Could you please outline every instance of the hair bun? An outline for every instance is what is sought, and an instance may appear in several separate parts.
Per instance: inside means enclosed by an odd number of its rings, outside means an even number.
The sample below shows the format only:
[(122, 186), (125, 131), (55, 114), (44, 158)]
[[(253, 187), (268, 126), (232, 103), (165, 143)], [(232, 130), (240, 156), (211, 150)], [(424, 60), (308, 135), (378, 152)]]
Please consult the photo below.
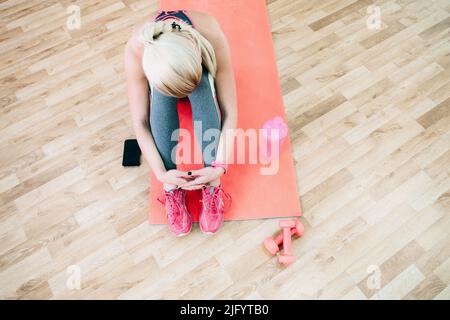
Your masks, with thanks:
[(155, 43), (155, 42), (158, 38), (163, 32), (164, 24), (158, 21), (159, 22), (146, 23), (143, 28), (140, 35), (140, 40), (145, 44), (146, 44), (150, 45)]

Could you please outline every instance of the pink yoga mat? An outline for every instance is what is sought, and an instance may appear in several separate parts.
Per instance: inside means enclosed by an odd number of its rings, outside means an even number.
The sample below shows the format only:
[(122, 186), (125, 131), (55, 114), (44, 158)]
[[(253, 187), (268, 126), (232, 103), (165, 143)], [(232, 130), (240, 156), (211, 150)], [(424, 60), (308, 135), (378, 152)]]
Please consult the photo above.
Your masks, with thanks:
[[(237, 88), (238, 118), (238, 127), (246, 130), (250, 128), (260, 129), (267, 120), (280, 116), (286, 121), (277, 68), (265, 0), (160, 0), (161, 10), (190, 10), (204, 12), (215, 16), (227, 37), (230, 47)], [(229, 164), (228, 172), (221, 178), (224, 190), (230, 193), (233, 199), (231, 205), (225, 214), (225, 220), (237, 220), (300, 216), (301, 210), (294, 166), (292, 157), (290, 140), (288, 136), (283, 143), (279, 157), (279, 169), (275, 175), (261, 175), (260, 168), (269, 166), (260, 162), (253, 164)], [(162, 224), (167, 222), (164, 207), (156, 198), (164, 199), (164, 193), (161, 184), (151, 172), (149, 193), (150, 197), (149, 220), (151, 224)], [(192, 119), (189, 100), (180, 98), (178, 107), (181, 127), (193, 132)], [(195, 221), (198, 221), (198, 215), (201, 208), (201, 190), (187, 192), (187, 205)], [(183, 170), (200, 168), (204, 165), (184, 165), (178, 167)], [(248, 146), (246, 152), (256, 152), (255, 147)], [(199, 146), (195, 148), (199, 153)], [(196, 143), (196, 139), (191, 139)]]

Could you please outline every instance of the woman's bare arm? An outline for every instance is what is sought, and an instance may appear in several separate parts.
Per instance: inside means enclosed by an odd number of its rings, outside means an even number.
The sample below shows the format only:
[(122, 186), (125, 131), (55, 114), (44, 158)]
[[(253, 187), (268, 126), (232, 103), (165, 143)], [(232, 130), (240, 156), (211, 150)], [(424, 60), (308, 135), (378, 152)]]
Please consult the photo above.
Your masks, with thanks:
[(143, 71), (138, 53), (136, 47), (136, 38), (130, 38), (125, 47), (124, 57), (125, 69), (125, 74), (127, 86), (127, 92), (129, 108), (131, 115), (133, 128), (139, 145), (142, 152), (156, 177), (159, 177), (166, 172), (164, 164), (158, 152), (150, 130), (149, 115), (150, 106), (149, 91), (146, 77)]

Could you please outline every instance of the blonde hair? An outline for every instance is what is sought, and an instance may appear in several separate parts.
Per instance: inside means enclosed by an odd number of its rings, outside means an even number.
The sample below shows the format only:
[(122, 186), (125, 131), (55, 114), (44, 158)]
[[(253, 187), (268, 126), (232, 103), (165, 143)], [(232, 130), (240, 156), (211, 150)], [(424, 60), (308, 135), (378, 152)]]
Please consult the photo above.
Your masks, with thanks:
[(151, 85), (166, 95), (181, 98), (185, 97), (191, 93), (197, 86), (200, 82), (202, 77), (202, 65), (203, 63), (211, 75), (215, 78), (217, 65), (214, 49), (210, 42), (205, 38), (195, 29), (185, 22), (176, 20), (177, 25), (172, 25), (173, 19), (169, 19), (145, 24), (140, 34), (139, 39), (144, 45), (144, 51), (142, 60), (142, 64), (144, 72)]

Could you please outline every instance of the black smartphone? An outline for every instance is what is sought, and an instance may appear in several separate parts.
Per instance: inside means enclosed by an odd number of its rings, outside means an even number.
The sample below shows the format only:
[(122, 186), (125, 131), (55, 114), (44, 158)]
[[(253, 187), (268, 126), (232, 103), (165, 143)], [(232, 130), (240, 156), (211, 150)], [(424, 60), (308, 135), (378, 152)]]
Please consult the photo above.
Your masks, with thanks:
[(126, 139), (124, 143), (123, 159), (122, 164), (124, 166), (140, 166), (140, 160), (141, 152), (140, 148), (136, 139)]

